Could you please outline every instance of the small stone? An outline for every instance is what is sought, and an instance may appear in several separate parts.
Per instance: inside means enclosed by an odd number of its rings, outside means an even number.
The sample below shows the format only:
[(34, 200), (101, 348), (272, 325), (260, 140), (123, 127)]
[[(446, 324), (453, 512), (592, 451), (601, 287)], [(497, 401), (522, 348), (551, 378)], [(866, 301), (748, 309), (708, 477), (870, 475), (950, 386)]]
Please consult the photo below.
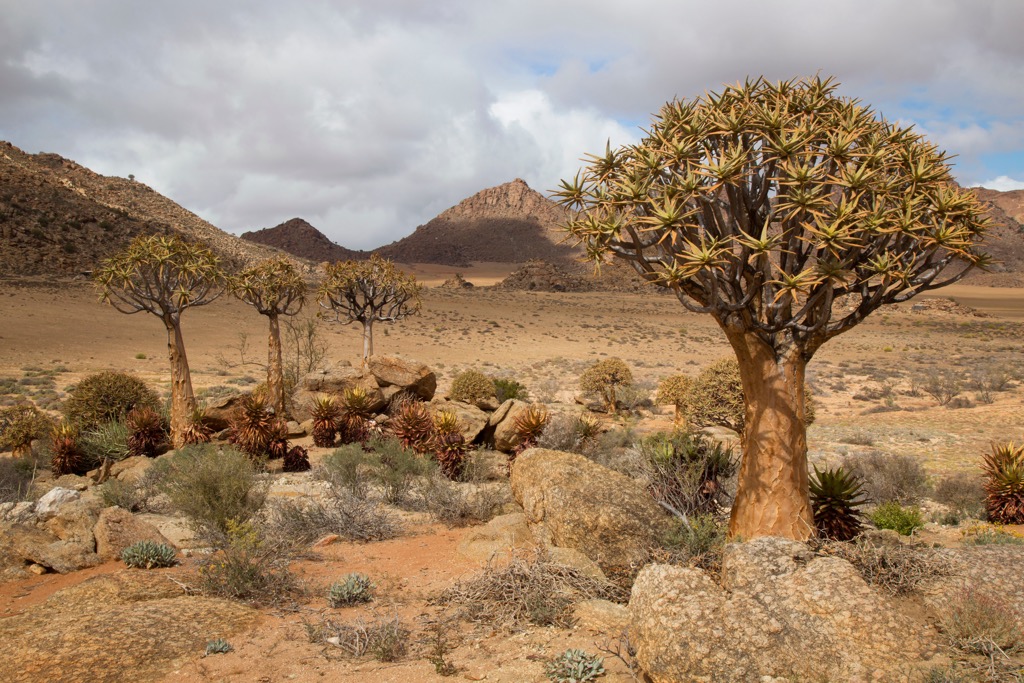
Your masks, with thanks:
[(42, 519), (48, 519), (57, 513), (57, 510), (63, 505), (69, 502), (80, 499), (81, 495), (78, 491), (60, 487), (56, 487), (45, 494), (35, 503), (35, 513)]
[(48, 572), (47, 568), (42, 566), (38, 564), (33, 563), (28, 565), (27, 569), (30, 572), (37, 575), (42, 575)]
[(324, 536), (312, 544), (311, 548), (318, 549), (326, 547), (335, 543), (340, 540), (340, 536), (337, 534), (329, 534)]

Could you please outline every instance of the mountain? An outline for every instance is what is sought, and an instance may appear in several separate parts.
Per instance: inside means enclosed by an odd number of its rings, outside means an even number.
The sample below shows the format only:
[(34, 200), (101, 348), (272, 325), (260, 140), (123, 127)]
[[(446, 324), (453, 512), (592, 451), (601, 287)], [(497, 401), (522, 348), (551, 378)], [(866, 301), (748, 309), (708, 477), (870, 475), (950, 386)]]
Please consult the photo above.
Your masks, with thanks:
[(510, 182), (483, 190), (453, 206), (419, 227), (409, 236), (376, 250), (379, 254), (396, 261), (414, 263), (433, 263), (463, 267), (474, 261), (516, 263), (537, 259), (567, 265), (581, 252), (562, 241), (565, 236), (560, 227), (566, 220), (565, 210), (532, 189), (520, 178)]
[(274, 227), (242, 233), (242, 239), (276, 248), (296, 256), (316, 262), (369, 259), (370, 252), (351, 250), (334, 243), (316, 228), (301, 218), (293, 218)]
[(973, 272), (964, 279), (967, 283), (993, 286), (1016, 287), (1024, 286), (1024, 227), (1021, 223), (1024, 219), (1024, 190), (1002, 192), (983, 188), (973, 188), (979, 198), (988, 205), (992, 225), (985, 235), (981, 250), (993, 257), (994, 263), (988, 272)]
[(56, 154), (29, 154), (6, 142), (0, 142), (0, 276), (51, 275), (70, 275), (92, 270), (101, 260), (110, 256), (138, 234), (179, 234), (189, 239), (206, 243), (221, 256), (228, 268), (232, 269), (278, 253), (266, 247), (246, 242), (220, 230), (142, 183), (124, 178), (104, 176)]

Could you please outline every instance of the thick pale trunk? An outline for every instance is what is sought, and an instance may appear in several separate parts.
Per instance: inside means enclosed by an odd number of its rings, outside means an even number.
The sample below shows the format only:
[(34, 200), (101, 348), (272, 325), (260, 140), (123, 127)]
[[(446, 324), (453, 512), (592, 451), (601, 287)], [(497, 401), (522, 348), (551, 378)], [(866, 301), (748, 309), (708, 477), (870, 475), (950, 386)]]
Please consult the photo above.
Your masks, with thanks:
[(371, 319), (363, 322), (363, 364), (365, 365), (370, 357), (373, 355), (373, 320)]
[(813, 516), (809, 501), (804, 388), (805, 361), (795, 353), (778, 361), (772, 349), (757, 338), (751, 336), (729, 337), (738, 357), (744, 393), (747, 401), (743, 442), (743, 456), (738, 478), (738, 486), (729, 526), (729, 536), (747, 539), (762, 536), (777, 536), (804, 541), (814, 534)]
[(168, 318), (164, 320), (168, 335), (168, 349), (171, 368), (171, 414), (170, 418), (171, 440), (174, 447), (178, 448), (184, 445), (184, 434), (196, 405), (190, 376), (190, 372), (180, 329), (180, 323), (176, 320)]
[(267, 368), (267, 378), (268, 396), (277, 416), (282, 418), (285, 414), (285, 405), (282, 352), (278, 315), (270, 314), (269, 317), (268, 361)]

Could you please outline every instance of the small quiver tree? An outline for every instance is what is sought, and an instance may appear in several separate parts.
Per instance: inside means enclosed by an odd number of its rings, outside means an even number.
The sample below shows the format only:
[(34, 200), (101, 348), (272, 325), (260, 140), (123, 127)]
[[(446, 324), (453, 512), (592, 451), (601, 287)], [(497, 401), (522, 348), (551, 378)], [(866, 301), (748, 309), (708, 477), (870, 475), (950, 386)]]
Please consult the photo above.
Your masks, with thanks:
[(687, 395), (693, 383), (692, 378), (682, 374), (665, 377), (659, 384), (657, 392), (657, 403), (662, 404), (670, 404), (674, 406), (674, 422), (678, 425), (683, 425), (686, 420), (686, 408), (685, 404)]
[(33, 405), (29, 404), (21, 404), (0, 409), (0, 448), (11, 448), (13, 457), (26, 457), (32, 454), (32, 441), (47, 437), (54, 425), (53, 421), (45, 414)]
[(378, 322), (393, 322), (417, 313), (421, 310), (420, 287), (414, 277), (396, 268), (391, 261), (373, 254), (369, 260), (360, 262), (355, 261), (335, 262), (327, 266), (325, 276), (318, 289), (317, 300), (321, 307), (334, 313), (337, 319), (344, 324), (359, 322), (363, 328), (363, 363), (373, 354), (373, 323)]
[(300, 312), (305, 302), (306, 283), (290, 261), (284, 258), (276, 258), (263, 261), (243, 271), (231, 280), (230, 285), (234, 295), (255, 308), (259, 314), (266, 316), (269, 322), (267, 375), (268, 399), (277, 416), (285, 416), (285, 392), (279, 316), (294, 316)]
[(804, 411), (804, 368), (824, 342), (852, 328), (879, 307), (955, 281), (987, 259), (973, 247), (988, 223), (977, 197), (955, 184), (943, 153), (911, 129), (894, 126), (858, 101), (838, 96), (835, 81), (815, 78), (773, 83), (758, 78), (694, 100), (667, 102), (640, 143), (594, 155), (586, 168), (557, 192), (560, 202), (576, 211), (567, 228), (597, 263), (613, 256), (628, 262), (649, 282), (671, 289), (687, 309), (711, 314), (722, 328), (738, 359), (746, 404), (743, 456), (729, 534), (749, 538), (767, 534), (805, 540), (815, 531), (809, 498)]
[(182, 313), (189, 308), (210, 304), (224, 292), (225, 282), (218, 257), (206, 246), (186, 241), (176, 236), (143, 235), (134, 239), (127, 248), (102, 263), (95, 276), (102, 293), (102, 299), (124, 314), (147, 312), (159, 317), (167, 331), (172, 384), (170, 429), (173, 446), (178, 447), (184, 445), (184, 434), (196, 405), (180, 323)]
[(582, 391), (599, 396), (604, 404), (607, 411), (612, 414), (616, 412), (618, 401), (618, 389), (632, 386), (633, 379), (630, 367), (622, 360), (614, 357), (596, 362), (585, 370), (580, 376), (579, 385)]

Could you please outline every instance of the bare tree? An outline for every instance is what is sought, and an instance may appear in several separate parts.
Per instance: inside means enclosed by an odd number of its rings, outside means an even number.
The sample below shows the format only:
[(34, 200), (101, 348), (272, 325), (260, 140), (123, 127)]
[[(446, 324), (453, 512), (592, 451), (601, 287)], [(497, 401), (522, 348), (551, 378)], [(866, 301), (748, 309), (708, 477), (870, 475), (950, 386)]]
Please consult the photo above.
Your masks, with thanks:
[(743, 458), (729, 534), (748, 538), (770, 534), (803, 540), (815, 532), (808, 492), (804, 379), (806, 365), (824, 342), (854, 327), (876, 308), (958, 280), (971, 268), (987, 261), (973, 246), (988, 224), (983, 208), (972, 192), (959, 188), (950, 175), (946, 155), (911, 129), (893, 125), (859, 102), (836, 96), (837, 82), (818, 78), (772, 83), (758, 78), (694, 100), (667, 102), (640, 143), (596, 155), (574, 180), (561, 182), (560, 201), (577, 212), (567, 227), (597, 263), (610, 256), (627, 261), (649, 282), (673, 290), (686, 309), (711, 314), (721, 326), (738, 359), (746, 406)]
[(172, 382), (171, 423), (171, 437), (175, 448), (183, 445), (183, 435), (196, 405), (180, 323), (181, 314), (187, 309), (208, 304), (217, 299), (224, 291), (225, 281), (217, 256), (205, 246), (185, 241), (177, 236), (138, 236), (125, 249), (104, 262), (96, 272), (96, 281), (103, 291), (101, 299), (123, 313), (148, 312), (160, 318), (167, 330)]
[(300, 312), (305, 302), (306, 283), (290, 261), (284, 258), (266, 260), (245, 270), (231, 280), (231, 290), (238, 298), (254, 307), (262, 315), (267, 316), (269, 323), (267, 374), (268, 399), (279, 417), (285, 415), (285, 396), (281, 338), (279, 316), (294, 316)]
[(363, 327), (363, 363), (373, 354), (373, 323), (378, 322), (393, 322), (417, 313), (421, 310), (420, 286), (413, 277), (396, 268), (390, 260), (374, 255), (369, 260), (337, 262), (328, 265), (325, 277), (318, 288), (317, 301), (325, 309), (333, 311), (339, 321), (345, 324), (360, 322)]

